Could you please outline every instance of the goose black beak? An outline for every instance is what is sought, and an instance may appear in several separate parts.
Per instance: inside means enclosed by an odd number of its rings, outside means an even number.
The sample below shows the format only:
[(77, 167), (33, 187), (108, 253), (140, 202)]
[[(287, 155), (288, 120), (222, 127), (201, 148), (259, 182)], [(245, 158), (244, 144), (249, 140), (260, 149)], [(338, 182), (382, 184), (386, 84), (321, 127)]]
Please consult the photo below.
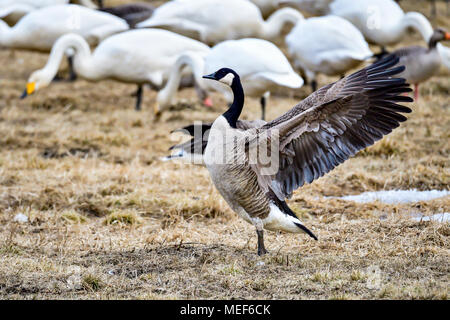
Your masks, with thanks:
[(20, 97), (20, 99), (23, 99), (27, 97), (28, 96), (27, 89), (25, 89)]
[(202, 78), (214, 80), (216, 80), (215, 75), (215, 73), (211, 73), (213, 74), (206, 75), (205, 74)]

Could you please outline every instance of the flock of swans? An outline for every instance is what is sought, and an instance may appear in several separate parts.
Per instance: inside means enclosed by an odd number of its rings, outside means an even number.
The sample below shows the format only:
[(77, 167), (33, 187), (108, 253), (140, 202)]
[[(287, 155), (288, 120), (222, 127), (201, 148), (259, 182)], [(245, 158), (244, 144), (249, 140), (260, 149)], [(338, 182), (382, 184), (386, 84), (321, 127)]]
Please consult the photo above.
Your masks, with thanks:
[[(193, 137), (190, 141), (172, 148), (181, 150), (178, 157), (193, 156), (201, 159), (210, 172), (213, 182), (230, 207), (244, 219), (255, 226), (258, 238), (258, 255), (266, 253), (263, 237), (263, 229), (306, 233), (317, 239), (303, 224), (285, 202), (295, 189), (320, 177), (359, 151), (388, 134), (406, 119), (402, 114), (412, 110), (397, 103), (414, 101), (406, 95), (411, 91), (407, 82), (415, 85), (415, 98), (418, 98), (418, 84), (432, 77), (442, 65), (450, 67), (450, 51), (439, 42), (450, 39), (450, 33), (441, 28), (433, 29), (426, 17), (418, 12), (404, 12), (394, 0), (171, 0), (156, 8), (146, 3), (127, 4), (116, 7), (103, 7), (106, 1), (80, 0), (75, 5), (67, 0), (0, 0), (0, 47), (50, 52), (47, 64), (30, 75), (22, 98), (48, 87), (55, 77), (64, 56), (68, 56), (73, 75), (93, 82), (109, 79), (138, 85), (135, 109), (141, 110), (144, 84), (158, 91), (153, 111), (158, 115), (176, 101), (177, 90), (183, 86), (193, 86), (204, 105), (211, 105), (210, 91), (220, 92), (229, 104), (228, 109), (211, 124), (191, 125), (185, 128)], [(280, 87), (295, 91), (305, 83), (310, 83), (313, 93), (286, 113), (270, 122), (265, 121), (265, 109), (270, 92)], [(253, 142), (273, 141), (272, 135), (276, 130), (280, 164), (277, 172), (265, 173), (265, 167), (249, 162)], [(249, 121), (239, 120), (246, 96), (261, 98), (261, 120)], [(411, 29), (420, 34), (425, 46), (402, 47), (391, 54), (386, 51), (386, 46), (401, 43)], [(342, 77), (338, 81), (317, 90), (317, 74)], [(348, 76), (346, 72), (377, 57), (378, 61)], [(223, 139), (225, 134), (245, 143), (233, 148)], [(231, 162), (217, 163), (217, 154), (233, 154)], [(380, 45), (381, 53), (376, 55), (369, 49), (369, 43)], [(274, 43), (285, 45), (287, 56)], [(197, 129), (209, 135), (196, 137)], [(315, 16), (306, 19), (301, 11)]]
[[(0, 6), (0, 43), (2, 47), (51, 52), (47, 65), (30, 76), (25, 96), (45, 87), (51, 82), (64, 54), (68, 57), (72, 80), (78, 76), (91, 81), (111, 79), (138, 85), (136, 109), (141, 107), (143, 85), (147, 84), (159, 92), (154, 109), (157, 114), (175, 101), (176, 91), (182, 85), (195, 86), (199, 96), (207, 106), (212, 103), (207, 91), (213, 90), (221, 92), (227, 101), (231, 101), (231, 92), (220, 86), (206, 83), (199, 75), (223, 63), (240, 73), (246, 94), (261, 98), (263, 118), (265, 114), (266, 98), (275, 87), (300, 88), (304, 82), (310, 83), (314, 92), (317, 88), (316, 74), (343, 77), (346, 72), (374, 56), (367, 43), (378, 44), (385, 52), (385, 47), (400, 42), (407, 34), (407, 30), (414, 29), (428, 43), (428, 47), (400, 49), (403, 64), (412, 66), (403, 76), (416, 86), (436, 73), (441, 63), (450, 68), (450, 50), (438, 43), (448, 38), (448, 34), (437, 37), (427, 18), (418, 12), (405, 12), (392, 0), (254, 0), (171, 0), (157, 8), (145, 3), (135, 3), (103, 8), (107, 1), (81, 0), (75, 5), (66, 0), (1, 0)], [(287, 57), (271, 41), (284, 44), (287, 50)], [(323, 16), (305, 18), (299, 10)], [(282, 31), (291, 28), (285, 38)], [(92, 54), (90, 48), (96, 46)]]

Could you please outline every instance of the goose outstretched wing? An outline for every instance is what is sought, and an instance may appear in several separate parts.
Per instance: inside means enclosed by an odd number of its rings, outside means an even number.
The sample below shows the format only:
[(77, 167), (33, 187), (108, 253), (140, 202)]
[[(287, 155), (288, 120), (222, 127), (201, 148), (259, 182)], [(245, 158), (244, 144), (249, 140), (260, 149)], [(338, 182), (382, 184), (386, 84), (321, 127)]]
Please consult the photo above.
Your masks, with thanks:
[(291, 196), (293, 190), (322, 176), (361, 150), (369, 146), (390, 132), (406, 119), (401, 113), (408, 113), (412, 110), (397, 103), (400, 102), (413, 102), (411, 98), (401, 94), (412, 91), (404, 79), (392, 77), (404, 70), (404, 66), (393, 67), (400, 61), (395, 55), (390, 55), (380, 61), (334, 83), (323, 87), (305, 99), (285, 114), (257, 129), (257, 135), (271, 137), (271, 132), (276, 132), (279, 140), (279, 168), (277, 173), (269, 176), (262, 177), (260, 167), (254, 165), (254, 169), (260, 176), (260, 184), (265, 190), (271, 189), (281, 201)]

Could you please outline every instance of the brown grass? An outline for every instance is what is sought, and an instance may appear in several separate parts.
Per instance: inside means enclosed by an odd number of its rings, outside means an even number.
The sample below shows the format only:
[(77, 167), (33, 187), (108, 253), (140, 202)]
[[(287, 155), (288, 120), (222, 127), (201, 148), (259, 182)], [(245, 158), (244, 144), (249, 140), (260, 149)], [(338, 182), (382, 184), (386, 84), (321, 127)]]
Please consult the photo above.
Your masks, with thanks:
[[(178, 96), (192, 108), (174, 110), (164, 113), (160, 122), (153, 122), (152, 107), (156, 93), (146, 89), (143, 112), (134, 112), (133, 86), (110, 81), (93, 84), (81, 80), (74, 83), (53, 83), (50, 87), (23, 101), (18, 99), (30, 72), (45, 65), (47, 54), (3, 49), (0, 53), (1, 70), (0, 78), (0, 299), (48, 299), (52, 298), (101, 299), (119, 298), (162, 299), (198, 298), (381, 299), (449, 299), (450, 225), (410, 220), (411, 214), (431, 214), (450, 211), (450, 197), (414, 204), (388, 205), (380, 203), (360, 204), (325, 197), (388, 189), (449, 189), (449, 98), (450, 78), (444, 73), (422, 85), (420, 101), (413, 104), (409, 120), (392, 134), (315, 182), (296, 191), (289, 204), (319, 237), (318, 243), (303, 235), (266, 232), (266, 245), (270, 253), (261, 259), (256, 254), (256, 239), (254, 228), (241, 220), (231, 211), (211, 184), (206, 168), (175, 162), (160, 162), (159, 157), (165, 155), (174, 138), (167, 132), (197, 120), (211, 121), (223, 110), (224, 100), (214, 94), (215, 107), (207, 110), (199, 105), (192, 89), (182, 91)], [(268, 117), (273, 118), (292, 107), (300, 98), (309, 94), (309, 87), (304, 87), (291, 99), (279, 92), (270, 98)], [(259, 118), (258, 99), (248, 98), (243, 117), (248, 119)], [(428, 2), (401, 1), (408, 10), (419, 10), (428, 15)], [(24, 213), (30, 221), (24, 223), (13, 222), (17, 213)], [(418, 35), (412, 35), (405, 43), (421, 43)], [(336, 79), (320, 77), (320, 83), (325, 84)], [(448, 19), (439, 18), (438, 22), (449, 27)]]

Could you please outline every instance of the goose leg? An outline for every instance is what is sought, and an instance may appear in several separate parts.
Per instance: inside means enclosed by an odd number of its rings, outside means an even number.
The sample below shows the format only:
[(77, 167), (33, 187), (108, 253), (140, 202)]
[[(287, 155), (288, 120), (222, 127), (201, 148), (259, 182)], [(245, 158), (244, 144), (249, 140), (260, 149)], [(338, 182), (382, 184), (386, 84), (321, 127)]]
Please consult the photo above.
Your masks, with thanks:
[(97, 0), (98, 5), (99, 9), (100, 9), (104, 8), (103, 1), (104, 0)]
[(136, 105), (135, 107), (136, 111), (140, 111), (141, 109), (142, 97), (143, 87), (140, 83), (140, 85), (138, 85), (138, 88), (136, 92)]
[(266, 108), (266, 97), (263, 95), (260, 100), (262, 113), (262, 120), (265, 120)]
[(69, 76), (69, 81), (75, 81), (77, 79), (77, 75), (74, 70), (73, 63), (73, 56), (69, 56), (68, 59), (68, 63), (70, 75)]
[(266, 250), (264, 244), (263, 231), (261, 228), (259, 231), (258, 227), (256, 230), (258, 238), (258, 255), (260, 256), (265, 254), (269, 252)]

